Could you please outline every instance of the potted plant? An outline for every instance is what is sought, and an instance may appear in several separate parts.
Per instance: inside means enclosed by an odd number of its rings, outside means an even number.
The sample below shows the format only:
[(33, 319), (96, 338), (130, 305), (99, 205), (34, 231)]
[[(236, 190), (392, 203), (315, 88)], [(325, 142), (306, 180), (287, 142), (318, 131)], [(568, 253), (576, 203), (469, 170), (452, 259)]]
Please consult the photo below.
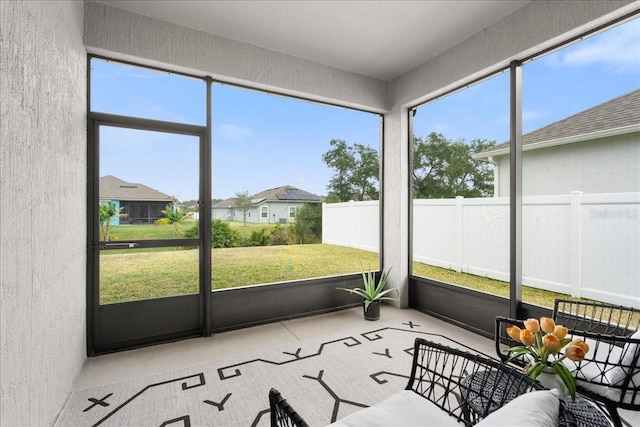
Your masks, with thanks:
[(380, 303), (384, 300), (396, 300), (398, 299), (387, 295), (394, 291), (399, 295), (398, 289), (394, 288), (384, 290), (391, 269), (383, 270), (379, 281), (376, 285), (375, 271), (365, 271), (361, 264), (363, 283), (363, 288), (336, 288), (361, 296), (363, 299), (364, 319), (373, 321), (378, 320), (380, 316)]

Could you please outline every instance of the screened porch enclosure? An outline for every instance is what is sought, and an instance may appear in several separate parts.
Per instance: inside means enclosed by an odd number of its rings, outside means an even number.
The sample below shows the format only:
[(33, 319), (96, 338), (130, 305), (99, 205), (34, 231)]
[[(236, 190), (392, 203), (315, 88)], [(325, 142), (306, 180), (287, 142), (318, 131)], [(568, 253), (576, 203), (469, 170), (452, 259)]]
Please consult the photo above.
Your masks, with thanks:
[(121, 201), (120, 205), (122, 209), (122, 215), (121, 224), (150, 224), (159, 219), (164, 217), (163, 210), (167, 208), (167, 204), (162, 202), (128, 201)]
[[(529, 140), (532, 126), (523, 117), (523, 89), (557, 71), (544, 69), (547, 50), (539, 50), (421, 104), (409, 105), (406, 110), (411, 172), (399, 188), (411, 188), (412, 200), (406, 200), (413, 211), (401, 224), (407, 233), (399, 235), (412, 261), (408, 266), (387, 244), (397, 223), (388, 220), (396, 206), (386, 185), (398, 178), (385, 167), (397, 153), (387, 130), (397, 117), (376, 113), (376, 108), (341, 109), (280, 93), (251, 90), (195, 73), (178, 72), (104, 56), (90, 55), (92, 114), (120, 114), (113, 119), (118, 126), (181, 127), (197, 126), (204, 136), (197, 164), (187, 169), (168, 162), (147, 178), (165, 193), (178, 194), (171, 212), (193, 205), (186, 222), (171, 217), (161, 202), (120, 201), (121, 225), (173, 223), (175, 260), (181, 259), (184, 251), (198, 251), (199, 272), (195, 289), (164, 292), (156, 279), (136, 279), (142, 288), (159, 288), (140, 297), (103, 298), (104, 289), (89, 289), (94, 295), (91, 335), (97, 353), (185, 336), (209, 333), (357, 306), (357, 300), (335, 292), (336, 284), (358, 286), (360, 270), (353, 260), (375, 271), (393, 265), (396, 283), (406, 273), (406, 282), (401, 281), (399, 307), (413, 307), (490, 337), (495, 315), (522, 317), (528, 313), (549, 313), (554, 294), (610, 299), (608, 295), (590, 287), (588, 274), (551, 276), (545, 271), (554, 269), (552, 260), (530, 255), (529, 237), (538, 225), (528, 222), (531, 202), (529, 182), (541, 180), (529, 175), (530, 147), (561, 144)], [(325, 206), (350, 203), (349, 216), (332, 221), (316, 218), (316, 228), (297, 213), (305, 206), (286, 206), (280, 215), (259, 196), (290, 182), (289, 171), (297, 169), (309, 189), (323, 197)], [(317, 243), (322, 253), (329, 244), (363, 250), (333, 260), (324, 256), (314, 264), (337, 263), (343, 268), (300, 272), (301, 248)], [(639, 22), (627, 16), (600, 28), (594, 37), (584, 32), (581, 44), (558, 43), (552, 50), (557, 57), (607, 39), (609, 33), (632, 32)], [(194, 300), (185, 305), (177, 300), (176, 308), (199, 320), (181, 332), (167, 323), (156, 333), (150, 332), (173, 295)], [(436, 147), (466, 147), (467, 162), (476, 169), (464, 173), (471, 178), (448, 176), (457, 166), (445, 151), (431, 151)], [(452, 214), (439, 214), (428, 199), (466, 197), (470, 204)], [(137, 254), (141, 245), (160, 249), (161, 243), (139, 242), (147, 238), (128, 235), (122, 243), (91, 242)], [(283, 131), (273, 140), (254, 141), (252, 135), (262, 124), (251, 122), (255, 116)], [(587, 109), (600, 99), (638, 90), (630, 73), (608, 94), (584, 103)], [(114, 95), (128, 85), (127, 72), (134, 80), (139, 72), (161, 85), (133, 86), (122, 99)], [(157, 112), (132, 106), (129, 97), (142, 97), (167, 106)], [(456, 121), (465, 133), (437, 134), (438, 125), (454, 130), (454, 123), (444, 125), (449, 109), (457, 111)], [(621, 248), (620, 264), (638, 252), (632, 238), (612, 245)], [(257, 222), (264, 226), (242, 236), (228, 224)], [(445, 238), (459, 247), (437, 256), (431, 248)], [(188, 171), (198, 174), (199, 190), (185, 186), (181, 177)], [(136, 333), (120, 321), (137, 315), (146, 319)], [(608, 127), (605, 118), (602, 132), (615, 132), (618, 127), (625, 128), (624, 135), (638, 135), (619, 120)], [(473, 284), (475, 277), (497, 280), (498, 285), (489, 291)], [(280, 244), (280, 259), (262, 264), (260, 258)], [(558, 250), (575, 247), (581, 238), (572, 237), (555, 243)], [(142, 157), (133, 150), (130, 161), (156, 162), (150, 150)], [(166, 88), (183, 85), (188, 96), (178, 99)], [(105, 173), (117, 173), (118, 167), (98, 158)], [(235, 270), (234, 260), (249, 259), (249, 270)], [(548, 292), (541, 298), (522, 291), (524, 286)], [(568, 108), (552, 116), (559, 121), (577, 110)], [(462, 304), (452, 307), (444, 301), (463, 294)], [(567, 269), (578, 270), (582, 264), (573, 254)], [(622, 160), (640, 156), (633, 147), (622, 154)], [(629, 266), (620, 277), (634, 277), (640, 273)], [(629, 199), (633, 210), (640, 191), (630, 191)], [(625, 284), (615, 298), (625, 300), (629, 287)], [(99, 258), (105, 265), (115, 251), (106, 251)], [(332, 133), (322, 133), (318, 125), (331, 124)], [(213, 206), (224, 206), (224, 215), (214, 214)], [(360, 132), (358, 143), (344, 136)], [(178, 162), (182, 155), (171, 152), (166, 156)], [(243, 278), (227, 283), (226, 274)], [(543, 273), (532, 273), (531, 263), (542, 269)], [(451, 165), (448, 170), (438, 170), (438, 163)], [(486, 197), (486, 207), (472, 197)], [(623, 189), (640, 190), (640, 182)], [(536, 191), (553, 195), (557, 188)], [(225, 123), (226, 117), (235, 117), (238, 123)], [(117, 144), (105, 137), (101, 144)], [(578, 128), (573, 134), (593, 132)], [(567, 136), (551, 134), (552, 141)], [(501, 156), (499, 161), (492, 156), (494, 149)], [(122, 230), (111, 231), (115, 240)], [(267, 267), (271, 274), (257, 274)], [(290, 107), (295, 114), (282, 115)], [(96, 265), (91, 269), (108, 274)], [(607, 188), (617, 189), (615, 181)]]
[[(359, 303), (334, 289), (361, 285), (359, 257), (372, 269), (392, 268), (389, 285), (400, 289), (397, 311), (408, 307), (487, 337), (491, 334), (494, 315), (535, 316), (549, 312), (529, 292), (528, 279), (556, 287), (552, 273), (564, 276), (561, 284), (589, 291), (581, 297), (598, 298), (590, 281), (607, 264), (623, 277), (628, 259), (637, 260), (634, 206), (592, 207), (557, 218), (579, 218), (585, 232), (574, 224), (560, 225), (553, 239), (572, 263), (570, 268), (527, 222), (522, 204), (538, 182), (548, 194), (548, 182), (537, 178), (548, 167), (552, 181), (562, 172), (582, 183), (636, 183), (630, 177), (635, 170), (603, 157), (596, 169), (577, 162), (591, 151), (585, 148), (575, 157), (570, 148), (605, 147), (617, 136), (601, 132), (596, 142), (577, 139), (543, 141), (520, 152), (512, 141), (563, 118), (559, 117), (527, 127), (557, 107), (565, 118), (596, 105), (583, 102), (602, 88), (600, 103), (624, 94), (629, 70), (637, 70), (637, 46), (624, 44), (623, 55), (561, 55), (548, 62), (544, 56), (638, 20), (640, 5), (635, 1), (383, 2), (301, 2), (141, 2), (137, 1), (0, 1), (2, 76), (1, 259), (2, 425), (53, 425), (74, 387), (79, 374), (106, 356), (113, 375), (130, 354), (134, 358), (164, 354), (163, 342), (172, 341), (180, 364), (181, 345), (216, 343), (213, 352), (244, 348), (242, 342), (226, 342), (221, 331), (253, 339), (280, 322), (298, 321), (313, 326), (317, 314), (332, 316), (358, 310)], [(288, 181), (244, 189), (213, 175), (227, 165), (263, 182), (294, 165), (316, 131), (310, 124), (297, 128), (299, 110), (328, 106), (374, 117), (366, 142), (354, 133), (335, 135), (355, 150), (355, 143), (376, 148), (378, 159), (378, 188), (366, 193), (370, 203), (378, 191), (378, 235), (367, 234), (366, 247), (307, 264), (300, 278), (298, 261), (314, 259), (292, 245), (219, 248), (229, 252), (273, 250), (274, 261), (258, 264), (264, 256), (212, 256), (213, 223), (205, 221), (218, 188), (226, 189), (228, 198), (289, 184), (324, 197), (328, 190)], [(495, 197), (509, 197), (507, 215), (492, 208), (468, 216), (502, 234), (486, 235), (499, 255), (500, 292), (466, 287), (468, 255), (485, 259), (490, 252), (475, 244), (443, 261), (439, 271), (413, 257), (417, 249), (429, 251), (438, 245), (440, 229), (416, 233), (414, 200), (438, 200), (436, 195), (414, 197), (413, 135), (426, 139), (431, 130), (454, 142), (470, 136), (452, 134), (450, 126), (421, 128), (420, 118), (436, 116), (426, 109), (498, 75), (506, 76), (508, 92), (497, 92), (486, 101), (502, 100), (495, 116), (509, 135), (494, 138), (497, 146), (510, 141), (508, 151), (493, 152)], [(178, 172), (174, 167), (154, 168), (168, 179), (158, 190), (175, 198), (189, 219), (156, 218), (158, 206), (127, 213), (142, 223), (112, 225), (114, 240), (100, 239), (99, 188), (87, 124), (94, 112), (90, 84), (93, 71), (88, 57), (136, 66), (136, 87), (145, 87), (155, 79), (144, 72), (154, 69), (166, 79), (152, 102), (120, 87), (109, 94), (132, 109), (102, 114), (181, 125), (204, 128), (191, 159), (198, 158), (198, 166)], [(265, 128), (244, 126), (244, 119), (265, 117), (279, 109), (243, 99), (225, 114), (205, 112), (216, 99), (215, 91), (242, 91), (301, 103), (274, 126), (294, 135), (280, 159), (242, 170), (243, 155), (268, 158)], [(101, 302), (100, 257), (114, 261), (104, 284), (137, 282), (137, 293), (115, 294), (119, 302)], [(288, 235), (247, 229), (236, 240), (288, 242)], [(543, 81), (535, 70), (544, 65), (574, 70), (566, 80)], [(635, 30), (604, 41), (589, 52), (612, 52), (639, 32)], [(602, 240), (611, 234), (626, 241), (618, 250), (580, 253), (580, 247), (603, 248)], [(162, 115), (184, 101), (201, 109), (192, 117)], [(615, 75), (593, 74), (590, 81), (579, 70), (609, 61)], [(574, 187), (554, 196), (596, 200), (593, 191)], [(244, 270), (222, 268), (230, 257), (266, 276), (244, 275)], [(125, 280), (110, 280), (127, 271), (120, 262), (145, 266)], [(197, 182), (197, 193), (179, 190), (175, 184), (184, 178)], [(147, 158), (126, 145), (118, 149), (148, 167)], [(170, 90), (176, 75), (192, 83), (182, 90)], [(321, 325), (323, 329), (350, 326), (339, 317)], [(332, 123), (312, 114), (319, 128), (334, 129)], [(113, 171), (114, 175), (133, 183), (154, 184)], [(625, 294), (617, 279), (605, 283), (617, 294)], [(635, 150), (615, 149), (622, 158), (634, 160)], [(474, 116), (468, 109), (446, 115), (461, 119)], [(165, 159), (180, 164), (182, 146)], [(232, 277), (242, 285), (214, 290), (216, 283), (229, 284)], [(617, 199), (626, 205), (638, 202), (634, 194)], [(478, 109), (495, 113), (495, 106), (477, 104)], [(636, 193), (618, 184), (614, 192)], [(306, 164), (298, 176), (317, 169)], [(328, 275), (330, 264), (343, 269)], [(633, 269), (625, 283), (638, 279)], [(299, 244), (309, 250), (322, 243)], [(558, 152), (551, 164), (543, 157)], [(567, 102), (575, 102), (576, 110), (565, 109)], [(633, 143), (633, 131), (625, 135)], [(564, 92), (579, 87), (577, 94)]]

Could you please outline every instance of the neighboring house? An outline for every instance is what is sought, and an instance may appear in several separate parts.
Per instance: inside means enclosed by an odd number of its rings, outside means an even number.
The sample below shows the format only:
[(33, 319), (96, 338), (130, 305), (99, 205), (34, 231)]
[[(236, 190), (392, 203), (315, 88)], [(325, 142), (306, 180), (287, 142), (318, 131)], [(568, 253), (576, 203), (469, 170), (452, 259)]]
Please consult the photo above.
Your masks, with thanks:
[[(295, 219), (298, 210), (306, 203), (317, 204), (323, 202), (324, 198), (289, 185), (263, 191), (259, 193), (249, 196), (251, 200), (251, 207), (247, 212), (246, 221), (252, 223), (286, 223)], [(226, 220), (243, 221), (243, 211), (237, 207), (235, 198), (230, 198), (219, 202), (212, 206), (212, 219)]]
[[(640, 192), (640, 90), (636, 90), (534, 131), (523, 135), (522, 195), (539, 195), (568, 194), (574, 191), (586, 193)], [(494, 196), (509, 196), (510, 143), (506, 142), (474, 155), (473, 159), (486, 159), (495, 165)]]
[(173, 206), (174, 201), (173, 197), (139, 183), (130, 183), (110, 175), (99, 178), (99, 195), (100, 203), (106, 203), (110, 201), (116, 206), (116, 209), (122, 209), (119, 216), (112, 221), (111, 225), (130, 224), (142, 223), (149, 224), (165, 215), (161, 212), (168, 206)]

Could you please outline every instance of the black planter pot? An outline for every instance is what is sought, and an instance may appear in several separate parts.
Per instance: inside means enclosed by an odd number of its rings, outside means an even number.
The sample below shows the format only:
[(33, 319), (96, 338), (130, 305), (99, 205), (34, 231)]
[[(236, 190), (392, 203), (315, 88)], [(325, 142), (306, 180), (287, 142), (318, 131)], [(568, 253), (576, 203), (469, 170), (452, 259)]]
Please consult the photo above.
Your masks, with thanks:
[(376, 301), (369, 304), (368, 308), (365, 308), (365, 305), (363, 301), (363, 306), (364, 316), (365, 320), (375, 321), (379, 320), (380, 316), (380, 307), (381, 303), (380, 301)]

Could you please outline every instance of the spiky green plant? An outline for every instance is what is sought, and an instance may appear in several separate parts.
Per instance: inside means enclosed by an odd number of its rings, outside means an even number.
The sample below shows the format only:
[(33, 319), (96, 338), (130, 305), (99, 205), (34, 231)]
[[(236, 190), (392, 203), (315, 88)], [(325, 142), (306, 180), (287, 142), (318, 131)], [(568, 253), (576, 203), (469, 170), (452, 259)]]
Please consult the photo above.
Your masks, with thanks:
[(391, 288), (384, 291), (384, 288), (391, 270), (391, 267), (387, 270), (383, 269), (380, 279), (376, 286), (376, 281), (375, 272), (370, 270), (365, 271), (361, 263), (360, 263), (362, 272), (363, 284), (364, 288), (354, 288), (352, 289), (339, 287), (335, 289), (341, 290), (358, 295), (363, 298), (365, 306), (365, 311), (367, 311), (371, 303), (386, 300), (397, 300), (397, 297), (385, 296), (394, 291), (399, 295), (397, 288)]

